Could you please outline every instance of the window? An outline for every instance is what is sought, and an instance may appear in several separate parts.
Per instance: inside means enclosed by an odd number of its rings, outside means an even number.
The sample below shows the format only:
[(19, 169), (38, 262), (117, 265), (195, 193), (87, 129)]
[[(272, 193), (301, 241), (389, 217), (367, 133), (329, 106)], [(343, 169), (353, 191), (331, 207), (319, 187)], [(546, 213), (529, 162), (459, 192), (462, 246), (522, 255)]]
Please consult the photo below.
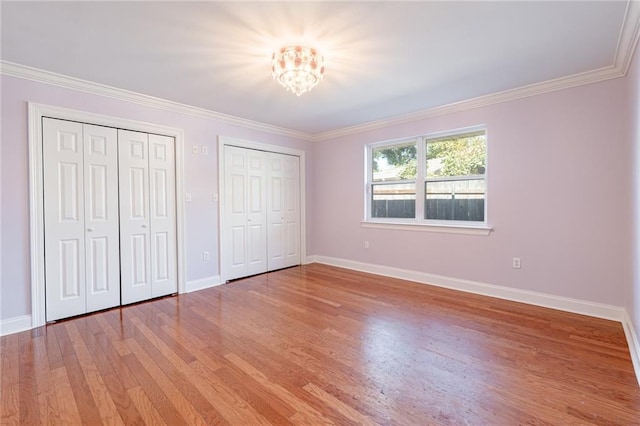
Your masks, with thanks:
[(371, 216), (375, 218), (416, 218), (415, 206), (416, 192), (416, 170), (417, 158), (416, 141), (377, 148), (373, 148), (372, 203)]
[(435, 225), (484, 226), (486, 222), (486, 130), (482, 128), (475, 128), (464, 131), (428, 136), (415, 139), (374, 144), (368, 147), (367, 195), (367, 220), (373, 222), (388, 222)]

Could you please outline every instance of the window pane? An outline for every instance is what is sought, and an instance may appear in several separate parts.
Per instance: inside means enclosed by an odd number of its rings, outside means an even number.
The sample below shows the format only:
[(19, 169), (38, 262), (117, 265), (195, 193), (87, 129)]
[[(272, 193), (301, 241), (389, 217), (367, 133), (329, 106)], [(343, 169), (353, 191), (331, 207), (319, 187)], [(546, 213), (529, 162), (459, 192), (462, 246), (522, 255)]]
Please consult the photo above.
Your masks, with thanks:
[(372, 212), (372, 217), (379, 218), (415, 218), (415, 183), (408, 184), (377, 184), (373, 185)]
[(458, 135), (435, 139), (428, 139), (426, 142), (426, 177), (431, 178), (455, 176), (480, 175), (484, 175), (486, 164), (486, 136), (484, 131), (462, 135)]
[(373, 173), (373, 182), (377, 182), (401, 180), (416, 179), (416, 146), (415, 142), (387, 147), (373, 148), (373, 163), (372, 167)]
[(440, 220), (473, 221), (484, 221), (484, 211), (485, 183), (484, 179), (477, 179), (473, 180), (442, 181), (432, 182), (426, 182), (425, 215), (425, 219)]

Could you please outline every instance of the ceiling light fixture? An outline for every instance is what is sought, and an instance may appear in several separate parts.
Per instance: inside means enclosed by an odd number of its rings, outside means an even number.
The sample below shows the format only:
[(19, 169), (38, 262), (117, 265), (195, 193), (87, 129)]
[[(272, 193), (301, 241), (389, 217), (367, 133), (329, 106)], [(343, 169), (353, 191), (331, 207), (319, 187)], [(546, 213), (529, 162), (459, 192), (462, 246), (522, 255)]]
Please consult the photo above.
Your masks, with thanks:
[(299, 45), (290, 45), (284, 47), (273, 53), (272, 60), (272, 72), (273, 78), (281, 84), (286, 89), (299, 96), (304, 93), (309, 91), (319, 83), (323, 79), (324, 69), (324, 58), (318, 54), (316, 49)]

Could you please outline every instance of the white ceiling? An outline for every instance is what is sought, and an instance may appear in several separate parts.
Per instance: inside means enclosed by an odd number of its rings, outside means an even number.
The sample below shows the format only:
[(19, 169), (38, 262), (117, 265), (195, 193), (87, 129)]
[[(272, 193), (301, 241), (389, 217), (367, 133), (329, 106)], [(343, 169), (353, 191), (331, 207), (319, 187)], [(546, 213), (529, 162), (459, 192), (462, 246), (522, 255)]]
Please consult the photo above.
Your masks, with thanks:
[[(104, 2), (1, 2), (1, 60), (7, 61), (276, 126), (315, 134), (411, 113), (472, 98), (612, 66), (615, 61), (628, 4), (624, 1), (464, 2)], [(298, 97), (284, 90), (270, 77), (271, 52), (285, 43), (307, 41), (325, 54), (326, 79), (311, 92)]]

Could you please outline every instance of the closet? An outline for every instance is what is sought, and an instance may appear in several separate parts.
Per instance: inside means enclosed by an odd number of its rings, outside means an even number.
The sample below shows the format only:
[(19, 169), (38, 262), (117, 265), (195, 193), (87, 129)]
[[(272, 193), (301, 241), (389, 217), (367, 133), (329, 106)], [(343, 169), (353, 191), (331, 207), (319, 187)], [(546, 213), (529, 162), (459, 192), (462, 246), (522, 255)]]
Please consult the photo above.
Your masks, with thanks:
[(224, 198), (222, 240), (224, 271), (224, 279), (228, 280), (297, 265), (301, 263), (300, 248), (300, 160), (297, 156), (231, 146), (224, 146)]
[(43, 148), (44, 228), (46, 321), (50, 321), (177, 292), (176, 261), (175, 176), (174, 138), (56, 119), (42, 118)]

